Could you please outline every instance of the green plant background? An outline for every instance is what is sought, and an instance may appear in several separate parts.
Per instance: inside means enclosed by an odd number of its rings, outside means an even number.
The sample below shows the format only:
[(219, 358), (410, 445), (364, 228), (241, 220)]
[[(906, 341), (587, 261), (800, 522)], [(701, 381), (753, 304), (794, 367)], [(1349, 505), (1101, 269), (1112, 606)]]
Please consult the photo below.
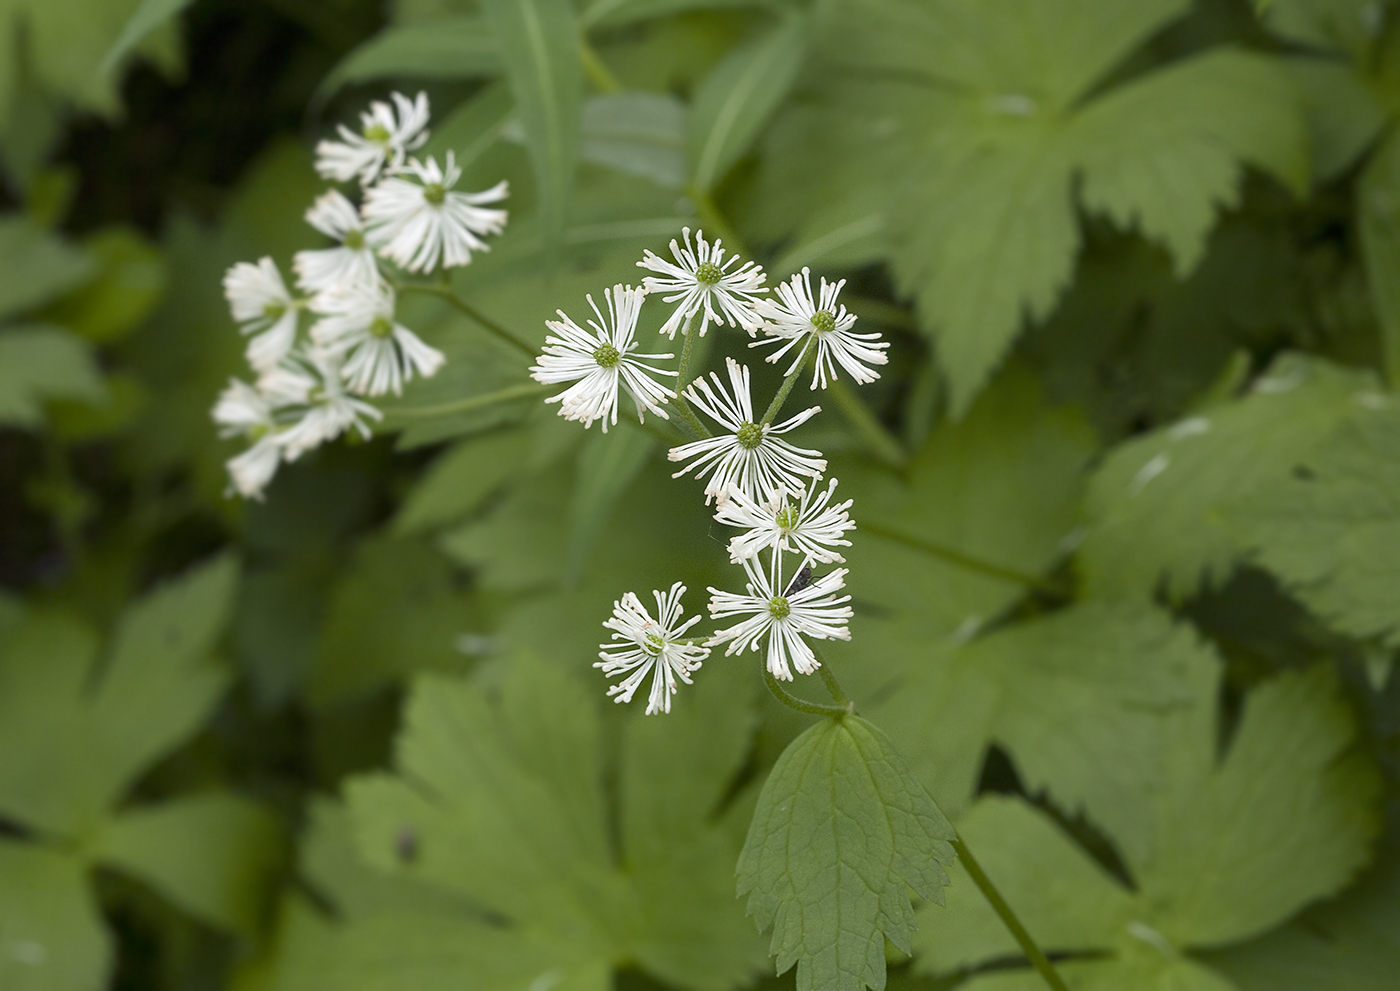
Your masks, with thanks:
[[(815, 988), (1031, 989), (1042, 986), (960, 866), (948, 870), (945, 907), (918, 898), (911, 919), (888, 915), (917, 877), (938, 890), (937, 865), (898, 868), (914, 841), (907, 823), (847, 873), (800, 876), (768, 857), (736, 864), (751, 818), (787, 829), (759, 793), (772, 773), (820, 823), (849, 753), (891, 746), (951, 820), (1075, 989), (1386, 991), (1400, 973), (1400, 677), (1400, 401), (1400, 6), (1387, 0), (1129, 0), (46, 0), (0, 0), (0, 984), (3, 991), (362, 991)], [(243, 359), (219, 286), (229, 264), (316, 245), (301, 215), (321, 188), (310, 166), (313, 142), (393, 88), (431, 93), (435, 152), (455, 149), (470, 189), (509, 179), (511, 224), (489, 252), (453, 275), (454, 290), (528, 341), (543, 342), (545, 318), (618, 281), (639, 282), (638, 257), (697, 225), (782, 278), (804, 267), (849, 281), (843, 300), (893, 344), (884, 376), (799, 435), (827, 454), (860, 526), (849, 553), (853, 640), (825, 654), (866, 720), (838, 732), (769, 699), (752, 658), (711, 657), (668, 718), (607, 704), (593, 662), (612, 600), (631, 590), (737, 585), (693, 482), (671, 480), (661, 443), (631, 426), (584, 434), (533, 398), (434, 411), (525, 382), (525, 361), (436, 298), (404, 299), (402, 319), (450, 357), (444, 372), (391, 403), (372, 442), (330, 446), (282, 470), (262, 503), (231, 500), (209, 407)], [(747, 340), (727, 330), (706, 338), (710, 367)], [(830, 933), (856, 941), (853, 955), (821, 953)], [(836, 917), (868, 894), (884, 915)]]

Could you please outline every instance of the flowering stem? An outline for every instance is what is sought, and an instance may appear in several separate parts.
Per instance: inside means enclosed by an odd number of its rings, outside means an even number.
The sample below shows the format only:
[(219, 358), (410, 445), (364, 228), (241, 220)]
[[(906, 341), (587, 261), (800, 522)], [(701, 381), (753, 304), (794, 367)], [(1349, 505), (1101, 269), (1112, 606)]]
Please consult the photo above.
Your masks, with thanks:
[(840, 717), (852, 711), (851, 707), (820, 704), (800, 699), (787, 692), (776, 677), (765, 666), (764, 673), (765, 681), (770, 691), (777, 700), (788, 707), (807, 714), (819, 716)]
[(687, 316), (681, 329), (683, 345), (678, 372), (676, 394), (676, 406), (681, 418), (699, 438), (707, 438), (711, 436), (710, 432), (694, 413), (684, 395), (684, 391), (688, 384), (688, 376), (693, 350), (693, 337), (690, 333), (694, 313)]
[(809, 337), (799, 358), (777, 392), (765, 413), (761, 422), (764, 426), (769, 425), (781, 410), (797, 379), (802, 375), (806, 368), (808, 355), (811, 350), (812, 338)]
[(960, 837), (952, 841), (952, 845), (966, 870), (1020, 946), (1027, 958), (1049, 987), (1057, 991), (1069, 991), (1064, 982), (1048, 959), (1038, 946), (972, 854)]
[(1072, 592), (1060, 585), (1030, 574), (991, 563), (938, 543), (893, 530), (862, 520), (859, 526), (862, 530), (904, 544), (972, 571), (979, 572), (988, 576), (1012, 582), (1063, 599), (1073, 598)]
[(451, 402), (430, 406), (389, 408), (384, 411), (388, 417), (419, 418), (426, 418), (443, 416), (470, 411), (521, 398), (533, 397), (547, 391), (547, 387), (532, 382), (510, 386), (496, 391)]
[(841, 409), (846, 418), (865, 438), (875, 455), (883, 461), (896, 467), (901, 466), (907, 461), (907, 455), (902, 445), (880, 422), (850, 386), (843, 380), (833, 378), (829, 385), (827, 392)]
[(513, 332), (486, 316), (462, 299), (448, 287), (423, 284), (408, 283), (395, 286), (401, 292), (420, 292), (432, 294), (444, 299), (485, 329), (531, 358), (535, 358), (539, 352), (537, 347), (519, 337)]
[(831, 671), (825, 659), (814, 645), (808, 644), (820, 665), (818, 669), (828, 690), (836, 702), (851, 712), (856, 712), (853, 701), (846, 695)]

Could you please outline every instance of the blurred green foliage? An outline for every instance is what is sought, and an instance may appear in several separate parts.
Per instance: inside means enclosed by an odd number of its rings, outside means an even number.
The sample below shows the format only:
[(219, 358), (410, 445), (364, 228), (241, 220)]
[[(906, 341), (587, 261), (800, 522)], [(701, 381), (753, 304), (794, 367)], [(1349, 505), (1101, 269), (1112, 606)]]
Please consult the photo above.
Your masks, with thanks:
[[(1400, 964), (1400, 677), (1400, 411), (1400, 6), (1391, 0), (512, 0), (0, 1), (0, 969), (3, 991), (599, 990), (882, 986), (992, 990), (1042, 987), (961, 867), (908, 858), (949, 838), (932, 795), (1075, 988), (1387, 991)], [(722, 535), (654, 436), (624, 422), (604, 437), (558, 419), (526, 378), (527, 361), (435, 296), (404, 297), (399, 318), (449, 357), (444, 372), (389, 403), (373, 441), (326, 447), (283, 469), (261, 503), (232, 500), (209, 408), (243, 357), (219, 284), (228, 265), (317, 244), (301, 216), (319, 192), (310, 147), (375, 97), (424, 88), (434, 103), (432, 154), (454, 151), (469, 189), (510, 180), (510, 227), (451, 282), (479, 311), (537, 345), (552, 314), (637, 274), (640, 255), (697, 226), (784, 278), (804, 266), (849, 280), (843, 301), (893, 344), (881, 379), (798, 434), (825, 453), (858, 522), (849, 556), (853, 640), (823, 653), (868, 720), (816, 725), (760, 694), (753, 655), (711, 658), (664, 718), (605, 704), (592, 668), (610, 604), (630, 589), (736, 587)], [(747, 339), (724, 329), (699, 342), (706, 368)]]

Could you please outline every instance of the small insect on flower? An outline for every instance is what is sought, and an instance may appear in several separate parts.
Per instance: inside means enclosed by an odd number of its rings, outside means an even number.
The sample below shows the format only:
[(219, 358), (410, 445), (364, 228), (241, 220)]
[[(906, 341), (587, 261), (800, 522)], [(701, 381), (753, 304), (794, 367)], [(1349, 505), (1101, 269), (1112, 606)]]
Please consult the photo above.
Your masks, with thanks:
[(794, 577), (791, 582), (783, 593), (784, 597), (790, 597), (796, 593), (808, 587), (813, 582), (813, 576), (812, 569), (810, 564), (804, 564), (800, 571)]
[(602, 624), (613, 631), (612, 639), (620, 642), (600, 645), (600, 661), (593, 665), (610, 678), (620, 674), (628, 675), (623, 681), (610, 687), (607, 694), (619, 703), (630, 702), (647, 674), (654, 671), (646, 713), (670, 712), (671, 698), (677, 691), (677, 680), (692, 685), (691, 673), (699, 669), (710, 649), (686, 641), (683, 634), (702, 618), (698, 614), (681, 624), (682, 607), (680, 601), (687, 588), (677, 581), (667, 593), (654, 590), (658, 617), (652, 618), (635, 593), (629, 592), (614, 604), (613, 616)]
[(747, 594), (730, 593), (711, 587), (710, 616), (716, 618), (738, 615), (749, 617), (734, 625), (714, 633), (706, 644), (712, 646), (729, 641), (726, 656), (749, 650), (757, 651), (766, 641), (766, 668), (776, 679), (788, 681), (793, 679), (792, 667), (802, 674), (813, 674), (820, 665), (806, 639), (851, 639), (846, 622), (853, 614), (849, 605), (850, 595), (834, 595), (844, 587), (845, 568), (839, 568), (813, 581), (802, 579), (801, 573), (787, 586), (752, 559), (744, 559), (743, 564), (748, 577)]

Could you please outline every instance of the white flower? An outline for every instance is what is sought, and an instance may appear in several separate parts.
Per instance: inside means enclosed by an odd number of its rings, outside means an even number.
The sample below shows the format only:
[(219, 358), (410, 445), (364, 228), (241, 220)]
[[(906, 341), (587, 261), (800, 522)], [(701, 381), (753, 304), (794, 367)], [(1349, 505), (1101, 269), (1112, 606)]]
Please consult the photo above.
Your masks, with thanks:
[(859, 334), (850, 332), (857, 318), (842, 305), (837, 307), (836, 299), (846, 280), (832, 284), (821, 278), (819, 301), (814, 301), (808, 267), (775, 289), (779, 300), (758, 300), (757, 309), (767, 321), (762, 328), (770, 337), (753, 342), (749, 347), (759, 347), (783, 341), (787, 342), (765, 359), (774, 363), (790, 350), (797, 347), (797, 357), (784, 374), (791, 374), (799, 365), (807, 351), (807, 341), (814, 339), (816, 346), (815, 371), (811, 389), (826, 388), (829, 378), (836, 379), (836, 363), (845, 369), (857, 383), (864, 384), (879, 378), (879, 374), (866, 365), (886, 365), (888, 342), (880, 341), (879, 333)]
[(369, 111), (361, 114), (362, 132), (358, 135), (343, 125), (337, 126), (342, 141), (323, 140), (317, 144), (315, 168), (321, 176), (331, 180), (345, 182), (358, 176), (362, 184), (367, 185), (375, 181), (383, 170), (401, 165), (407, 153), (420, 147), (429, 138), (426, 128), (430, 115), (427, 95), (421, 91), (413, 102), (398, 92), (391, 94), (398, 114), (388, 104), (378, 101), (372, 102)]
[(666, 594), (654, 590), (658, 619), (653, 619), (636, 595), (630, 592), (614, 603), (613, 616), (602, 625), (615, 631), (611, 638), (619, 643), (600, 644), (600, 661), (592, 665), (609, 678), (619, 674), (628, 674), (623, 681), (610, 687), (607, 694), (619, 703), (630, 702), (647, 673), (654, 670), (646, 714), (670, 711), (670, 696), (677, 692), (676, 679), (692, 685), (691, 675), (709, 654), (709, 648), (684, 642), (683, 634), (702, 618), (698, 615), (677, 625), (683, 610), (679, 602), (687, 588), (677, 581)]
[(799, 673), (812, 674), (820, 665), (804, 638), (850, 640), (850, 635), (845, 623), (852, 615), (848, 595), (838, 597), (833, 594), (843, 588), (846, 569), (840, 568), (787, 595), (780, 576), (768, 575), (754, 560), (744, 559), (743, 564), (749, 579), (747, 595), (725, 592), (711, 587), (712, 598), (708, 608), (712, 618), (750, 614), (748, 618), (733, 626), (715, 633), (706, 643), (712, 646), (731, 640), (726, 656), (747, 650), (757, 650), (762, 640), (767, 639), (767, 669), (779, 680), (791, 681), (793, 677), (788, 661)]
[(529, 369), (534, 380), (547, 384), (578, 380), (573, 386), (545, 402), (561, 402), (560, 416), (582, 421), (586, 429), (596, 419), (601, 419), (603, 432), (616, 423), (619, 385), (624, 384), (635, 402), (639, 420), (647, 409), (664, 418), (670, 418), (661, 405), (676, 394), (653, 380), (648, 374), (676, 377), (677, 372), (653, 367), (643, 361), (674, 358), (674, 354), (634, 354), (639, 345), (633, 336), (646, 289), (619, 285), (604, 291), (608, 312), (606, 320), (591, 296), (586, 297), (597, 319), (588, 321), (593, 333), (586, 331), (560, 310), (561, 321), (546, 321), (546, 326), (558, 336), (548, 336), (538, 363)]
[(263, 371), (276, 366), (290, 351), (295, 342), (300, 302), (291, 296), (276, 265), (270, 257), (263, 257), (256, 263), (238, 262), (226, 271), (222, 285), (234, 319), (239, 322), (244, 335), (255, 334), (247, 346), (246, 357), (254, 370)]
[(233, 489), (244, 498), (262, 499), (264, 490), (274, 477), (283, 457), (282, 445), (277, 437), (269, 435), (259, 440), (246, 451), (226, 461), (226, 467), (229, 473)]
[(827, 465), (818, 451), (798, 448), (774, 435), (787, 433), (820, 411), (820, 407), (810, 408), (779, 424), (761, 425), (755, 421), (750, 394), (750, 370), (728, 357), (726, 361), (733, 394), (727, 393), (716, 373), (709, 374), (716, 388), (700, 377), (684, 392), (687, 399), (730, 432), (672, 448), (667, 457), (672, 461), (694, 460), (672, 476), (678, 478), (698, 468), (697, 477), (712, 476), (705, 489), (706, 503), (735, 487), (756, 500), (779, 488), (800, 489), (808, 478), (820, 477)]
[(282, 444), (285, 426), (278, 417), (287, 407), (299, 401), (297, 397), (280, 391), (269, 393), (262, 388), (262, 378), (257, 389), (237, 379), (231, 379), (229, 385), (219, 397), (212, 411), (212, 417), (220, 427), (220, 437), (242, 436), (255, 441), (249, 449), (226, 461), (233, 489), (243, 497), (261, 499), (263, 491), (275, 474), (283, 455)]
[(311, 337), (316, 344), (345, 361), (340, 371), (350, 392), (361, 395), (377, 396), (391, 391), (396, 395), (401, 394), (403, 381), (411, 380), (416, 371), (424, 377), (432, 377), (445, 361), (445, 357), (395, 320), (395, 296), (390, 286), (379, 284), (349, 284), (323, 293), (312, 299), (311, 308), (323, 317), (311, 328)]
[(334, 439), (347, 430), (353, 429), (366, 441), (373, 435), (364, 419), (381, 420), (383, 414), (371, 404), (347, 395), (344, 390), (339, 355), (325, 349), (311, 349), (298, 357), (315, 376), (315, 386), (310, 392), (298, 421), (280, 436), (286, 461), (293, 461), (323, 443)]
[(669, 246), (676, 262), (672, 263), (647, 250), (639, 266), (661, 274), (664, 278), (645, 277), (644, 284), (649, 291), (671, 293), (663, 298), (666, 303), (680, 302), (660, 331), (673, 339), (685, 319), (704, 309), (698, 333), (703, 336), (710, 322), (742, 327), (752, 333), (763, 322), (754, 309), (758, 294), (767, 292), (763, 270), (751, 261), (732, 271), (728, 270), (739, 260), (736, 254), (725, 263), (724, 252), (718, 239), (711, 245), (697, 231), (695, 248), (691, 244), (689, 227), (682, 229), (686, 246), (682, 249), (674, 238)]
[(363, 224), (355, 206), (339, 192), (331, 190), (319, 197), (305, 215), (307, 222), (323, 233), (339, 242), (340, 247), (318, 250), (302, 250), (294, 256), (293, 265), (298, 277), (298, 286), (306, 292), (315, 293), (346, 285), (378, 285), (379, 272), (373, 251), (367, 242)]
[(445, 170), (432, 157), (424, 164), (413, 158), (399, 172), (415, 175), (417, 182), (395, 176), (387, 178), (367, 191), (362, 211), (369, 228), (370, 239), (382, 255), (411, 272), (433, 272), (440, 260), (444, 268), (469, 264), (472, 251), (490, 250), (480, 236), (500, 233), (507, 221), (507, 211), (481, 208), (480, 204), (499, 202), (507, 196), (506, 181), (477, 194), (450, 191), (462, 175), (452, 152), (447, 152)]
[(799, 501), (794, 505), (789, 490), (775, 489), (762, 501), (755, 500), (740, 490), (732, 489), (720, 498), (714, 518), (719, 522), (747, 529), (746, 533), (733, 537), (728, 545), (733, 563), (758, 556), (762, 550), (773, 549), (801, 554), (804, 565), (813, 561), (822, 563), (843, 562), (845, 557), (830, 548), (851, 545), (842, 535), (857, 526), (847, 514), (853, 500), (829, 506), (838, 482), (833, 478), (825, 489), (818, 492), (816, 479), (800, 494)]

